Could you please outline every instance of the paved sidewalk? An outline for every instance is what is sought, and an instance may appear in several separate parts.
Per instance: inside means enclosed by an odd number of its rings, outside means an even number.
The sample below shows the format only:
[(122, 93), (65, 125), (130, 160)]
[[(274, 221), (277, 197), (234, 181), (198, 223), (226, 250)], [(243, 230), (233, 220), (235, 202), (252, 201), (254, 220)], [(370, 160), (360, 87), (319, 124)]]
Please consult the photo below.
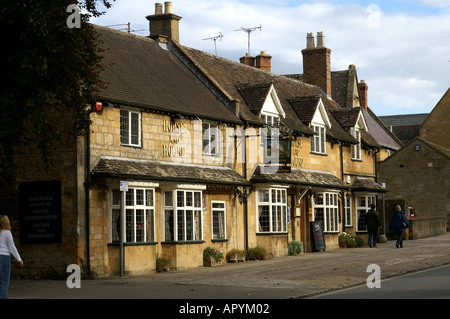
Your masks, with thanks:
[(377, 264), (381, 270), (381, 279), (434, 267), (450, 264), (450, 232), (444, 235), (415, 240), (404, 241), (404, 248), (396, 249), (394, 241), (378, 244), (378, 248), (362, 247), (321, 252), (307, 253), (297, 256), (290, 256), (261, 261), (252, 261), (224, 264), (217, 267), (205, 267), (161, 273), (153, 273), (143, 276), (89, 280), (82, 280), (80, 288), (68, 289), (65, 280), (42, 280), (12, 279), (9, 291), (9, 299), (281, 299), (304, 298), (320, 293), (366, 283), (367, 278), (371, 273), (366, 272), (369, 264)]

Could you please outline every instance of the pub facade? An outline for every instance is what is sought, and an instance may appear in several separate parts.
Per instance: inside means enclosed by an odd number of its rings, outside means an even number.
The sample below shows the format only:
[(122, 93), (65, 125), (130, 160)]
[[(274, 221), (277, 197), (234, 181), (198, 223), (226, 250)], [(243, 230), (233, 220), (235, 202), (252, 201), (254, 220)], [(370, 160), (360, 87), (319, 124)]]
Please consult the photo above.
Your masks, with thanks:
[[(85, 265), (100, 276), (116, 275), (121, 271), (130, 274), (139, 274), (155, 270), (157, 257), (169, 258), (171, 268), (178, 269), (203, 266), (203, 248), (212, 247), (225, 254), (233, 249), (245, 250), (260, 246), (273, 258), (286, 255), (289, 241), (303, 241), (306, 253), (315, 250), (310, 223), (320, 221), (324, 232), (326, 249), (338, 249), (338, 235), (342, 232), (365, 235), (364, 215), (370, 206), (384, 190), (376, 181), (376, 157), (382, 147), (369, 133), (365, 113), (359, 105), (343, 108), (320, 87), (270, 72), (270, 56), (263, 52), (251, 62), (245, 57), (238, 63), (178, 44), (178, 22), (181, 18), (170, 11), (164, 14), (157, 3), (155, 14), (148, 17), (151, 33), (149, 37), (141, 37), (96, 26), (104, 51), (105, 70), (101, 74), (110, 85), (100, 91), (97, 105), (92, 107), (90, 132), (73, 142), (58, 146), (60, 159), (50, 171), (38, 166), (25, 168), (20, 174), (21, 188), (10, 193), (13, 230), (20, 234), (19, 251), (28, 262), (21, 275), (39, 276), (51, 269), (63, 272), (65, 265), (74, 263)], [(31, 145), (27, 157), (37, 156)]]

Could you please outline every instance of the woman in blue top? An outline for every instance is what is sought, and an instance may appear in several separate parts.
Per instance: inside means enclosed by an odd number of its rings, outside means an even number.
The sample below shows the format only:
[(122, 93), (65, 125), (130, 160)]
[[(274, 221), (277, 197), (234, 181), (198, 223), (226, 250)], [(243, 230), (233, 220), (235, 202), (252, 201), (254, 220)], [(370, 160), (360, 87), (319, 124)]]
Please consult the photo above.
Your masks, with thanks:
[(389, 226), (389, 228), (392, 233), (397, 234), (397, 238), (396, 247), (398, 248), (402, 248), (403, 246), (403, 233), (406, 228), (409, 228), (409, 223), (406, 217), (404, 212), (401, 210), (401, 206), (397, 205), (391, 219)]

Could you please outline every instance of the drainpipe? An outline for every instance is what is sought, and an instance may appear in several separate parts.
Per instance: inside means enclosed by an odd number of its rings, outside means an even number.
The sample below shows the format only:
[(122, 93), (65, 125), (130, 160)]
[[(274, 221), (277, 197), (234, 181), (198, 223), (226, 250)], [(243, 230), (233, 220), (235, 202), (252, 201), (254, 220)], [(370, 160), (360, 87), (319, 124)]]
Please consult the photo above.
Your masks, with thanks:
[(85, 185), (84, 183), (85, 191), (85, 212), (86, 234), (86, 260), (88, 273), (90, 273), (91, 268), (90, 267), (90, 222), (89, 224), (90, 216), (90, 188), (91, 184), (90, 171), (90, 124), (86, 134), (86, 152), (85, 175)]
[[(342, 211), (341, 209), (342, 215), (342, 232), (346, 231), (345, 230), (345, 213), (344, 209), (345, 205), (345, 193), (343, 190), (341, 194), (342, 196)], [(340, 148), (341, 174), (342, 181), (345, 183), (344, 177), (343, 158), (343, 145), (340, 141)]]

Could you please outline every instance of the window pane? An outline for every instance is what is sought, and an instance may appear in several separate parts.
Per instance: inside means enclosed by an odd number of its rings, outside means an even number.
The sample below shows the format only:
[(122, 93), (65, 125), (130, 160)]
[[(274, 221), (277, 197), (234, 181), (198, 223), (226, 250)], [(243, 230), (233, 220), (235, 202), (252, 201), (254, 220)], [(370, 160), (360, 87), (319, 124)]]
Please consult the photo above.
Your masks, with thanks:
[(186, 210), (185, 216), (186, 220), (186, 228), (185, 226), (186, 232), (186, 240), (193, 240), (193, 211), (191, 210)]
[(258, 191), (259, 195), (259, 202), (269, 202), (269, 190), (262, 190)]
[(126, 206), (134, 206), (134, 189), (132, 189), (130, 188), (126, 193)]
[(112, 237), (111, 240), (113, 242), (119, 242), (120, 240), (120, 209), (113, 209), (112, 212), (111, 221), (112, 219), (111, 232)]
[(136, 189), (136, 205), (144, 205), (144, 190), (142, 189)]
[(177, 205), (178, 207), (182, 207), (186, 206), (184, 204), (184, 192), (182, 191), (177, 191)]
[(134, 242), (134, 210), (132, 209), (126, 209), (125, 219), (126, 225), (126, 230), (125, 228), (126, 234), (125, 241), (128, 242)]
[(166, 210), (165, 213), (165, 241), (173, 241), (174, 239), (174, 233), (173, 214), (173, 210)]
[(169, 192), (165, 192), (165, 206), (169, 206), (169, 207), (173, 206), (173, 192), (171, 191), (167, 191)]
[(129, 144), (129, 111), (121, 110), (120, 113), (120, 129), (121, 143), (124, 144)]
[(134, 145), (138, 145), (140, 144), (139, 137), (139, 113), (137, 113), (131, 112), (131, 144)]
[(118, 189), (112, 189), (112, 205), (115, 206), (119, 206), (120, 204), (120, 190)]
[(213, 203), (212, 202), (212, 207), (215, 208), (224, 208), (225, 204), (224, 203), (220, 203), (217, 202)]
[(136, 237), (135, 241), (138, 242), (143, 242), (145, 238), (144, 236), (145, 234), (145, 223), (144, 210), (140, 209), (137, 209), (136, 212), (136, 224), (135, 237)]
[(177, 210), (177, 240), (179, 241), (183, 241), (185, 237), (184, 238), (185, 232), (185, 228), (184, 215), (184, 211), (182, 210)]
[(266, 232), (270, 231), (269, 226), (270, 226), (269, 221), (269, 206), (265, 205), (261, 206), (259, 206), (259, 213), (258, 211), (259, 217), (259, 231), (262, 232)]
[(324, 212), (323, 208), (316, 208), (315, 211), (315, 219), (313, 220), (318, 221), (322, 221), (323, 223), (324, 219)]
[(190, 192), (186, 191), (186, 207), (192, 207), (193, 205), (193, 192)]

